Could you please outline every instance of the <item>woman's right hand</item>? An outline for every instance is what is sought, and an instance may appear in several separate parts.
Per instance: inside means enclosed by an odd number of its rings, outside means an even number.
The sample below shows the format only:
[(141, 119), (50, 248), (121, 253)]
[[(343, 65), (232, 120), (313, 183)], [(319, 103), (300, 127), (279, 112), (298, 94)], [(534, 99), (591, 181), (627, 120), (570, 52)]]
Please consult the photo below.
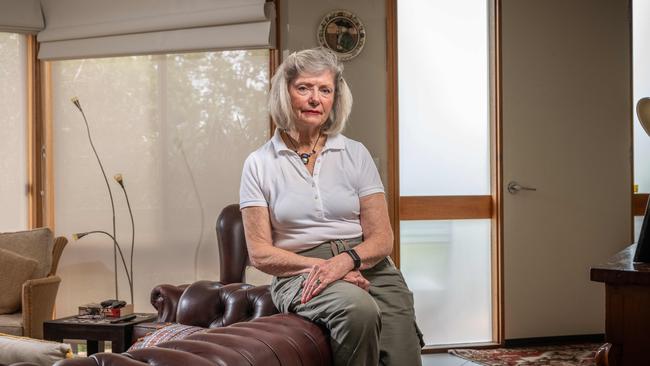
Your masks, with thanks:
[(356, 285), (366, 291), (368, 291), (370, 286), (370, 283), (358, 270), (354, 270), (349, 272), (341, 279), (352, 284)]

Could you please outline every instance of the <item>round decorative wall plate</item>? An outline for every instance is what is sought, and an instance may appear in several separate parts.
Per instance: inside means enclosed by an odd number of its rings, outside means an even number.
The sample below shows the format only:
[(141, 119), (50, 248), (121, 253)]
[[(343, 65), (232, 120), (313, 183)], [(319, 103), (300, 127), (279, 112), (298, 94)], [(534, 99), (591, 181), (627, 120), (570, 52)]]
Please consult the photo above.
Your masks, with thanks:
[(324, 16), (319, 25), (317, 35), (319, 43), (322, 47), (325, 47), (335, 52), (340, 60), (347, 61), (357, 56), (363, 48), (366, 40), (366, 34), (365, 27), (357, 16), (350, 12), (345, 10), (334, 10)]

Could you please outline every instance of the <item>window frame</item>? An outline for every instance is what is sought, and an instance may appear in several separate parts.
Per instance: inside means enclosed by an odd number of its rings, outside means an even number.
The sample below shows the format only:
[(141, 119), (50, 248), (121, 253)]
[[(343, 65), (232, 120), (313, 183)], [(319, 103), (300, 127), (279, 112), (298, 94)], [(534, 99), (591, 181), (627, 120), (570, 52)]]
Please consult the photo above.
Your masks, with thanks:
[[(503, 276), (503, 249), (502, 236), (503, 228), (502, 187), (502, 136), (500, 35), (501, 31), (501, 0), (489, 0), (488, 8), (490, 31), (490, 119), (490, 172), (491, 194), (471, 196), (400, 196), (399, 173), (399, 125), (397, 35), (398, 30), (397, 17), (397, 0), (386, 0), (387, 25), (386, 29), (387, 47), (386, 55), (387, 63), (387, 124), (388, 182), (387, 197), (391, 224), (394, 232), (394, 244), (392, 257), (399, 268), (400, 262), (400, 220), (491, 219), (492, 231), (491, 259), (492, 313), (492, 342), (478, 344), (472, 343), (472, 348), (491, 347), (504, 344)], [(449, 346), (424, 347), (423, 353), (435, 353), (448, 350)], [(455, 344), (453, 348), (464, 347)]]

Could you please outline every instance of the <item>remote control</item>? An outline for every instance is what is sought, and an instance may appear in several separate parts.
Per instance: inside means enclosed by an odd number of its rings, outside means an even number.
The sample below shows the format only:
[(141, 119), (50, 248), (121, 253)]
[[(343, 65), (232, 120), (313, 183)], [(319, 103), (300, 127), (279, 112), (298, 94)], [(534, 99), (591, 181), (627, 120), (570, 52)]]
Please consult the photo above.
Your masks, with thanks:
[(129, 315), (111, 320), (110, 323), (112, 324), (129, 321), (134, 319), (138, 316), (136, 314), (132, 314), (130, 315)]

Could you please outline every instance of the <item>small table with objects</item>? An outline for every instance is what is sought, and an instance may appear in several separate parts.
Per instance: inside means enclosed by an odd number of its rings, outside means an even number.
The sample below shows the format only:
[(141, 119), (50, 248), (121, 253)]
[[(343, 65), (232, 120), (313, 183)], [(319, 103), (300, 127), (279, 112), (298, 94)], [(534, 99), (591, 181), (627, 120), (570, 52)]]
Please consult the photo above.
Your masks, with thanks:
[(120, 353), (125, 351), (133, 342), (133, 329), (134, 325), (145, 322), (156, 321), (157, 314), (145, 313), (134, 313), (135, 317), (127, 318), (121, 321), (117, 318), (91, 319), (83, 319), (76, 316), (72, 316), (44, 322), (44, 339), (54, 341), (61, 342), (65, 339), (79, 339), (86, 340), (87, 344), (87, 355), (89, 356), (99, 351), (99, 342), (107, 341), (111, 341), (111, 348), (113, 353)]

